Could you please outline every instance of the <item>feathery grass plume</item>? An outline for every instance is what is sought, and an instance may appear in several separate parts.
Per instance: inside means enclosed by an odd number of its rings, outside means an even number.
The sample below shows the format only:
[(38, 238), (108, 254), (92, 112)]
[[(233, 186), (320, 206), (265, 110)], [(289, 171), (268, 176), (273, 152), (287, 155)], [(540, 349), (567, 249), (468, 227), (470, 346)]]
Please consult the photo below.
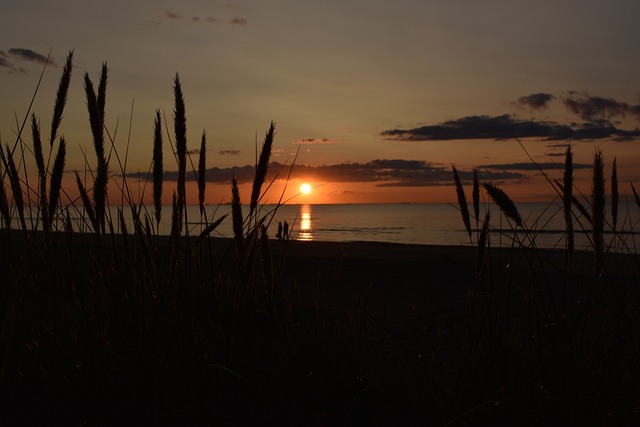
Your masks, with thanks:
[(605, 192), (604, 161), (603, 154), (600, 149), (596, 149), (594, 156), (592, 181), (593, 185), (591, 198), (592, 218), (592, 232), (593, 242), (596, 259), (596, 276), (600, 277), (604, 252), (604, 237), (603, 237), (605, 218)]
[(153, 196), (156, 221), (158, 228), (161, 220), (162, 203), (163, 181), (163, 150), (162, 125), (161, 121), (160, 110), (157, 108), (154, 126), (153, 159)]
[(228, 215), (229, 214), (225, 214), (212, 223), (210, 224), (200, 233), (195, 242), (194, 245), (198, 244), (202, 239), (206, 237), (218, 227)]
[(24, 202), (22, 190), (18, 173), (9, 145), (6, 146), (6, 153), (2, 160), (5, 161), (9, 179), (13, 194), (14, 201), (23, 230), (26, 231), (27, 229), (24, 213)]
[(524, 224), (515, 204), (509, 196), (502, 190), (496, 186), (486, 183), (483, 186), (485, 190), (491, 198), (501, 210), (503, 214), (515, 222), (517, 226), (524, 228)]
[(564, 167), (564, 171), (562, 191), (566, 236), (566, 264), (569, 271), (572, 269), (574, 253), (574, 234), (572, 210), (571, 210), (573, 195), (573, 158), (571, 145), (569, 144), (566, 151)]
[(459, 175), (456, 168), (452, 164), (452, 167), (456, 189), (458, 201), (463, 221), (469, 237), (471, 242), (472, 236), (469, 212), (465, 194), (462, 185)]
[(59, 147), (54, 163), (51, 175), (49, 203), (49, 217), (47, 223), (51, 225), (55, 216), (55, 212), (57, 207), (61, 189), (66, 157), (66, 143), (64, 137), (61, 137), (59, 143)]
[(267, 172), (273, 144), (275, 132), (275, 124), (272, 120), (269, 129), (266, 133), (258, 163), (256, 166), (256, 170), (252, 187), (252, 190), (250, 202), (250, 211), (249, 215), (251, 216), (257, 206), (258, 201), (260, 197), (261, 188), (265, 180)]
[(485, 249), (487, 244), (489, 229), (490, 220), (491, 214), (488, 210), (485, 215), (485, 216), (480, 234), (478, 238), (477, 258), (476, 265), (476, 277), (479, 278), (483, 270), (485, 254)]
[(180, 222), (178, 226), (180, 231), (182, 228), (182, 218), (183, 210), (186, 200), (185, 180), (186, 176), (186, 146), (187, 142), (186, 135), (186, 112), (184, 98), (181, 87), (180, 79), (177, 73), (174, 80), (174, 95), (175, 99), (174, 112), (174, 126), (176, 150), (178, 164), (177, 197), (178, 211)]
[(104, 122), (105, 113), (106, 97), (106, 91), (108, 76), (108, 70), (106, 62), (103, 63), (100, 77), (99, 87), (98, 85), (97, 104), (98, 108)]
[(31, 123), (34, 154), (38, 175), (39, 187), (39, 198), (40, 212), (43, 223), (43, 228), (45, 232), (49, 230), (49, 221), (47, 195), (47, 172), (45, 166), (41, 139), (40, 128), (35, 114), (32, 114), (32, 118)]
[(200, 215), (206, 219), (205, 210), (205, 201), (206, 179), (206, 154), (207, 150), (206, 145), (206, 132), (203, 131), (202, 136), (199, 156), (198, 171), (198, 196), (200, 211)]
[(613, 231), (615, 232), (617, 228), (618, 212), (619, 194), (617, 172), (617, 160), (618, 159), (614, 158), (612, 169), (611, 184), (611, 199), (612, 219), (612, 223)]
[(477, 169), (474, 169), (473, 180), (472, 198), (476, 223), (476, 229), (478, 228), (480, 209), (480, 197), (479, 182), (478, 178)]
[(108, 166), (105, 154), (104, 129), (104, 109), (107, 75), (107, 68), (105, 63), (103, 65), (100, 81), (99, 94), (97, 99), (91, 80), (86, 72), (84, 82), (91, 129), (93, 135), (94, 147), (97, 159), (97, 168), (94, 183), (93, 194), (95, 214), (98, 226), (97, 232), (105, 232), (105, 219), (106, 201), (108, 181)]
[(59, 84), (55, 102), (51, 126), (50, 145), (52, 147), (57, 135), (57, 132), (61, 123), (65, 106), (66, 105), (68, 89), (70, 84), (71, 76), (73, 65), (73, 49), (68, 54), (61, 78)]
[(633, 184), (634, 183), (631, 183), (632, 193), (633, 191), (635, 201), (637, 206), (640, 207), (640, 198)]
[(243, 249), (243, 218), (242, 209), (238, 186), (237, 185), (237, 179), (234, 173), (232, 180), (232, 225), (234, 236), (235, 241), (241, 258), (242, 260), (244, 254)]
[(94, 209), (87, 192), (77, 171), (75, 171), (76, 179), (79, 192), (81, 199), (83, 202), (84, 208), (88, 216), (95, 233), (98, 233), (98, 225)]

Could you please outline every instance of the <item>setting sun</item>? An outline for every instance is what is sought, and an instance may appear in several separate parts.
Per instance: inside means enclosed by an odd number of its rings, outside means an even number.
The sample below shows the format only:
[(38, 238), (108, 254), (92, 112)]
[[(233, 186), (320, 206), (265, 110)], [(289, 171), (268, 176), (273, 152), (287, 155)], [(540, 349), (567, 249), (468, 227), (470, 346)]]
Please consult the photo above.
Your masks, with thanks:
[(310, 184), (306, 183), (305, 183), (301, 185), (300, 188), (301, 193), (305, 194), (309, 194), (311, 192), (311, 188)]

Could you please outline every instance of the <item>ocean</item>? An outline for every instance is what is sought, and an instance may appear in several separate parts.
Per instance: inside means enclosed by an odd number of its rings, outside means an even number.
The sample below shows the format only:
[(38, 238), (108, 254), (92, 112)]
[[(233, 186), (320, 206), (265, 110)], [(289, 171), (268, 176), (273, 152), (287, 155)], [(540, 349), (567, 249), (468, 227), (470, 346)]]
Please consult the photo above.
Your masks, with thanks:
[[(288, 222), (290, 230), (290, 238), (303, 241), (335, 241), (342, 242), (365, 241), (436, 245), (471, 245), (457, 205), (449, 204), (331, 204), (316, 205), (306, 204), (291, 204), (278, 207), (274, 205), (260, 205), (259, 213), (273, 219), (268, 224), (268, 231), (272, 239), (276, 237), (278, 222)], [(528, 231), (518, 230), (514, 233), (512, 226), (495, 205), (486, 205), (483, 209), (491, 209), (491, 245), (510, 246), (513, 239), (528, 247), (532, 239), (536, 246), (542, 248), (565, 248), (564, 223), (561, 203), (520, 203), (518, 208)], [(635, 204), (627, 204), (619, 207), (618, 228), (628, 248), (635, 253), (635, 239), (640, 217), (640, 211)], [(581, 216), (575, 223), (577, 249), (591, 248), (588, 222)], [(189, 206), (187, 213), (190, 235), (198, 235), (203, 228), (198, 206)], [(206, 206), (209, 223), (231, 211), (230, 205)], [(232, 237), (231, 215), (230, 214), (211, 235), (218, 237)], [(171, 208), (165, 205), (159, 233), (169, 235), (170, 229)], [(605, 236), (610, 241), (615, 235), (610, 230)], [(126, 208), (125, 217), (129, 223), (131, 214)], [(248, 214), (248, 206), (243, 206), (243, 215)], [(472, 229), (476, 227), (475, 220), (472, 219)], [(148, 207), (148, 213), (152, 216), (152, 208)], [(608, 209), (607, 220), (611, 221)], [(615, 244), (620, 245), (621, 241), (617, 239)], [(473, 237), (474, 244), (476, 235), (474, 230)], [(484, 218), (484, 211), (479, 216)]]

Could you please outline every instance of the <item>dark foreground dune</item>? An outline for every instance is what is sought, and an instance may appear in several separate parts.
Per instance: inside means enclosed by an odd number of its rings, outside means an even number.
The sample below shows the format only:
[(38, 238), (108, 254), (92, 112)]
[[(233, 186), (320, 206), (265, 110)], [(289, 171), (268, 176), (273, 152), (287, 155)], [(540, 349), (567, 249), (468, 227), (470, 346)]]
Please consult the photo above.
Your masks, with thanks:
[[(545, 425), (557, 421), (613, 424), (638, 420), (640, 329), (637, 281), (639, 260), (635, 255), (606, 255), (604, 276), (596, 279), (593, 253), (577, 252), (573, 274), (566, 274), (564, 251), (489, 248), (481, 276), (477, 275), (476, 248), (360, 242), (268, 241), (278, 297), (270, 304), (264, 295), (263, 257), (258, 250), (252, 266), (241, 268), (233, 239), (181, 239), (179, 271), (159, 289), (152, 274), (165, 273), (169, 238), (157, 238), (152, 246), (133, 238), (106, 236), (99, 245), (95, 236), (55, 234), (46, 246), (41, 235), (0, 232), (0, 259), (10, 278), (2, 293), (0, 376), (0, 424), (40, 424), (47, 423), (114, 425), (130, 419), (143, 424), (221, 424), (276, 423), (294, 425), (375, 424), (502, 425)], [(246, 275), (254, 293), (249, 299), (235, 292)], [(149, 250), (160, 264), (147, 268)]]

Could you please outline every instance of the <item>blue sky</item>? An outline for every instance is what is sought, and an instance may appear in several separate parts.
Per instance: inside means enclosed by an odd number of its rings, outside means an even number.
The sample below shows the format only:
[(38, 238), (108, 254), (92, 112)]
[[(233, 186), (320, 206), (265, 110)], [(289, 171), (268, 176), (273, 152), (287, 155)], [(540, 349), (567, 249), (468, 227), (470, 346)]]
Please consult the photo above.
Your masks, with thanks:
[[(209, 140), (208, 163), (229, 173), (254, 161), (254, 142), (261, 139), (273, 119), (278, 125), (273, 161), (289, 164), (299, 146), (300, 175), (293, 174), (296, 180), (316, 179), (316, 201), (444, 200), (450, 192), (443, 180), (453, 162), (462, 171), (489, 165), (483, 176), (522, 193), (523, 198), (540, 197), (546, 190), (534, 173), (521, 166), (528, 158), (514, 138), (504, 138), (505, 132), (518, 135), (537, 162), (554, 162), (569, 141), (574, 145), (577, 162), (589, 163), (594, 149), (601, 146), (609, 163), (616, 156), (623, 181), (640, 179), (635, 167), (639, 160), (638, 137), (640, 56), (638, 51), (640, 3), (633, 1), (343, 1), (110, 1), (5, 1), (0, 18), (0, 135), (3, 144), (15, 142), (16, 115), (21, 123), (42, 68), (40, 59), (51, 51), (53, 66), (48, 67), (33, 107), (47, 133), (57, 84), (67, 52), (74, 49), (74, 72), (62, 129), (69, 146), (68, 169), (84, 169), (83, 148), (91, 156), (90, 134), (82, 86), (84, 71), (96, 81), (103, 60), (110, 66), (106, 126), (116, 137), (116, 148), (125, 150), (130, 127), (129, 171), (147, 170), (151, 160), (152, 125), (155, 109), (160, 108), (171, 121), (173, 77), (179, 73), (185, 95), (190, 148), (197, 149), (203, 129)], [(330, 173), (340, 164), (351, 165), (340, 170), (358, 170), (350, 182), (344, 172), (332, 182)], [(403, 179), (420, 172), (435, 179)]]

